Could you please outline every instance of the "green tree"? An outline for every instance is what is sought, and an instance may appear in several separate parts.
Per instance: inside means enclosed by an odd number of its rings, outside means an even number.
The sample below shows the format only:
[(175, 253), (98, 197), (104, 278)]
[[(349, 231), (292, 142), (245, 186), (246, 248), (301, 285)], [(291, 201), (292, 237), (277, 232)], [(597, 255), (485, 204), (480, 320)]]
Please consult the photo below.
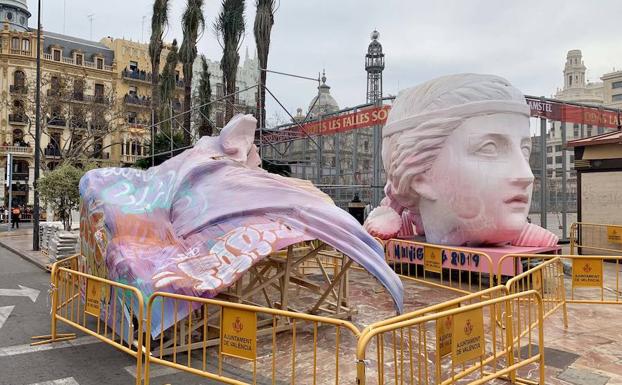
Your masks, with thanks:
[(276, 11), (276, 0), (256, 0), (256, 15), (254, 25), (254, 34), (257, 50), (260, 70), (260, 75), (259, 96), (257, 102), (258, 127), (265, 127), (266, 110), (265, 108), (266, 92), (265, 88), (266, 80), (266, 72), (262, 69), (267, 69), (267, 65), (271, 38), (271, 30), (274, 23), (274, 14)]
[(210, 77), (211, 75), (209, 71), (207, 61), (204, 55), (200, 55), (201, 67), (197, 105), (198, 104), (199, 119), (198, 131), (200, 137), (205, 136), (212, 136), (213, 132), (213, 125), (210, 119), (212, 106), (211, 101), (211, 90)]
[(183, 40), (179, 52), (179, 58), (183, 64), (184, 84), (184, 117), (183, 121), (184, 133), (184, 142), (187, 146), (191, 144), (191, 112), (192, 94), (191, 92), (193, 64), (197, 56), (197, 48), (196, 46), (199, 34), (203, 32), (205, 26), (205, 22), (202, 9), (203, 5), (203, 0), (188, 0), (186, 9), (183, 14), (182, 19)]
[[(176, 130), (171, 131), (163, 129), (155, 135), (154, 162), (154, 166), (156, 166), (171, 158), (183, 152), (185, 148), (183, 135), (180, 131)], [(135, 162), (134, 166), (139, 168), (146, 169), (151, 166), (151, 156), (139, 159)], [(151, 154), (151, 146), (150, 142), (147, 146), (148, 150), (147, 154)]]
[(88, 170), (93, 168), (92, 164), (82, 168), (78, 168), (68, 163), (64, 163), (52, 171), (46, 172), (43, 177), (38, 180), (38, 187), (40, 196), (43, 202), (50, 205), (63, 223), (65, 230), (71, 230), (71, 210), (78, 210), (80, 201), (79, 184), (81, 178)]
[(163, 35), (168, 22), (168, 10), (169, 0), (155, 0), (153, 6), (153, 10), (151, 22), (151, 35), (149, 45), (149, 53), (152, 67), (151, 69), (152, 75), (151, 82), (152, 94), (153, 118), (152, 125), (159, 121), (158, 116), (158, 109), (160, 104), (159, 81), (159, 73), (161, 54), (163, 47)]
[(176, 67), (178, 63), (178, 54), (177, 41), (173, 40), (172, 46), (167, 56), (165, 65), (163, 69), (160, 81), (160, 94), (161, 98), (160, 115), (162, 124), (160, 125), (161, 129), (170, 131), (174, 125), (172, 120), (171, 103), (174, 98), (176, 83)]
[(222, 9), (215, 23), (215, 28), (219, 42), (223, 50), (223, 54), (220, 65), (223, 73), (223, 78), (225, 86), (225, 93), (227, 96), (225, 107), (225, 125), (233, 116), (235, 99), (237, 70), (240, 58), (239, 53), (245, 30), (244, 12), (245, 0), (223, 0), (222, 5)]

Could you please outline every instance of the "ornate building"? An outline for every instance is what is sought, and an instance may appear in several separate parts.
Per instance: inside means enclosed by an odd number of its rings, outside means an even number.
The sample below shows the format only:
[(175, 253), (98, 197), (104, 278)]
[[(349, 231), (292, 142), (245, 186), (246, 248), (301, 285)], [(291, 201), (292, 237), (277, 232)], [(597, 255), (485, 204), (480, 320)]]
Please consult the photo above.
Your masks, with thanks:
[[(245, 54), (245, 59), (238, 67), (236, 78), (236, 91), (238, 92), (235, 97), (234, 113), (255, 113), (257, 105), (257, 88), (255, 87), (258, 83), (258, 57), (250, 58), (247, 47)], [(224, 120), (225, 102), (222, 100), (225, 95), (225, 90), (222, 72), (219, 61), (213, 61), (206, 59), (210, 76), (210, 82), (212, 94), (212, 100), (215, 102), (211, 112), (211, 117), (217, 129), (221, 129), (225, 124)], [(201, 62), (198, 56), (193, 65), (193, 70), (192, 89), (193, 95), (197, 95), (200, 80), (201, 68)]]
[[(264, 145), (264, 158), (276, 164), (288, 164), (294, 177), (311, 180), (332, 198), (338, 206), (345, 208), (356, 194), (365, 203), (371, 203), (373, 174), (372, 162), (373, 142), (373, 128), (363, 128), (355, 130), (310, 138), (297, 139), (286, 143), (279, 143), (274, 146)], [(333, 116), (345, 112), (353, 112), (357, 107), (340, 110), (338, 103), (331, 95), (325, 72), (323, 73), (317, 94), (311, 99), (307, 111), (311, 120), (329, 119)], [(381, 79), (375, 73), (371, 91), (368, 86), (366, 98), (371, 94), (381, 98), (382, 94)], [(368, 48), (368, 52), (380, 53), (384, 57), (381, 46), (378, 40), (379, 35), (375, 30)], [(302, 108), (298, 108), (293, 120), (294, 123), (302, 123), (305, 117)], [(292, 128), (291, 123), (280, 129)]]
[[(618, 108), (622, 107), (622, 71), (615, 71), (602, 75), (601, 82), (591, 82), (586, 78), (587, 67), (583, 59), (581, 50), (576, 49), (568, 51), (563, 71), (563, 88), (557, 90), (554, 98), (563, 101), (591, 105), (598, 107)], [(559, 209), (562, 198), (555, 199), (556, 195), (561, 197), (563, 166), (563, 157), (566, 156), (566, 168), (568, 201), (572, 203), (576, 201), (576, 172), (574, 168), (574, 153), (565, 149), (565, 143), (562, 139), (562, 126), (560, 122), (552, 121), (547, 137), (546, 153), (547, 175), (549, 182), (549, 192), (553, 209)], [(569, 141), (581, 138), (599, 135), (611, 130), (607, 128), (589, 124), (566, 123), (565, 140)]]
[[(41, 35), (41, 171), (53, 169), (64, 158), (79, 163), (94, 161), (100, 165), (117, 165), (133, 163), (137, 156), (145, 153), (144, 146), (151, 134), (143, 126), (150, 120), (150, 68), (146, 45), (120, 39), (106, 38), (96, 42), (43, 30)], [(25, 0), (0, 0), (0, 95), (2, 99), (0, 106), (0, 171), (5, 181), (7, 154), (13, 154), (12, 177), (13, 203), (20, 205), (33, 204), (35, 108), (36, 48), (37, 30), (28, 28), (29, 11)], [(4, 193), (0, 195), (0, 206), (7, 204), (8, 189), (4, 183)], [(179, 78), (177, 96), (182, 94), (183, 79)], [(162, 51), (161, 67), (164, 66), (167, 50)]]
[[(151, 119), (151, 83), (152, 79), (151, 66), (151, 61), (148, 50), (148, 44), (141, 43), (128, 40), (105, 37), (100, 42), (113, 51), (116, 64), (115, 74), (116, 96), (118, 105), (122, 106), (125, 116), (123, 128), (115, 132), (115, 141), (120, 144), (111, 148), (111, 158), (126, 164), (132, 164), (141, 156), (149, 155), (147, 146), (151, 134), (148, 126)], [(170, 107), (174, 113), (180, 113), (182, 109), (184, 84), (182, 74), (182, 64), (178, 63), (176, 69), (176, 84), (175, 95)], [(166, 44), (161, 54), (160, 67), (160, 74), (164, 68), (170, 48), (170, 44)]]

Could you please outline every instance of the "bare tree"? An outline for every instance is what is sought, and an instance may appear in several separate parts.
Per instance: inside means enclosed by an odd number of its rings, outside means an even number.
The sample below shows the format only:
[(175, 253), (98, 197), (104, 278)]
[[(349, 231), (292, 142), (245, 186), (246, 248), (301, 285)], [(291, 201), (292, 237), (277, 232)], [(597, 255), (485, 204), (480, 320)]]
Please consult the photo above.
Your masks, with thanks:
[[(121, 142), (115, 140), (115, 134), (122, 131), (126, 125), (126, 113), (123, 103), (117, 99), (114, 90), (101, 84), (89, 86), (86, 75), (73, 76), (59, 73), (44, 73), (41, 79), (41, 116), (40, 125), (42, 135), (47, 135), (50, 139), (47, 147), (39, 149), (43, 158), (48, 155), (59, 163), (83, 164), (87, 159), (98, 160), (109, 159), (109, 153), (105, 150)], [(34, 138), (35, 130), (35, 94), (31, 92), (9, 100), (12, 119), (26, 124), (24, 135)], [(34, 81), (26, 87), (35, 90)], [(26, 145), (26, 141), (17, 142), (16, 145)], [(42, 162), (42, 167), (46, 168), (46, 162)]]

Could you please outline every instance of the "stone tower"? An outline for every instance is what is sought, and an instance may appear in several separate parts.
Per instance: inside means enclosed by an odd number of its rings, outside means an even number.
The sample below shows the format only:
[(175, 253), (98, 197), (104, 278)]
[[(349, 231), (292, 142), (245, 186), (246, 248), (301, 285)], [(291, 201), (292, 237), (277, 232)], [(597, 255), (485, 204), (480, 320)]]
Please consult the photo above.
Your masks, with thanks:
[(581, 50), (570, 50), (567, 54), (567, 58), (564, 69), (564, 89), (575, 88), (586, 88), (586, 78), (585, 80), (586, 67), (583, 62), (582, 58), (582, 54)]

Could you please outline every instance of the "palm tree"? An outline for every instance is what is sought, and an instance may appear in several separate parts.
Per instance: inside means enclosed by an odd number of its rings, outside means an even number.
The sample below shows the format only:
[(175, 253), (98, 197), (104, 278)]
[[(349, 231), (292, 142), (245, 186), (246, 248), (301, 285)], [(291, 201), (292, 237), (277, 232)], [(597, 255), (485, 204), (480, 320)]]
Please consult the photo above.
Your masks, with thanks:
[(188, 0), (186, 9), (182, 17), (182, 22), (183, 40), (179, 52), (179, 57), (183, 65), (184, 83), (184, 118), (183, 122), (184, 130), (184, 142), (186, 146), (191, 144), (190, 128), (191, 122), (191, 112), (190, 114), (192, 99), (191, 89), (192, 81), (192, 67), (197, 55), (197, 48), (196, 46), (199, 34), (203, 32), (205, 26), (205, 22), (202, 9), (203, 5), (203, 0)]
[[(159, 71), (161, 54), (163, 47), (163, 34), (168, 21), (168, 0), (155, 0), (153, 6), (153, 11), (151, 23), (151, 36), (149, 46), (149, 53), (152, 67), (151, 70), (152, 76), (151, 80), (152, 86), (152, 110), (153, 108), (152, 124), (158, 123), (158, 110), (160, 102), (159, 87)], [(154, 134), (155, 132), (158, 126), (154, 126)]]
[(170, 132), (173, 126), (170, 120), (171, 116), (171, 101), (173, 100), (176, 84), (176, 67), (178, 63), (178, 54), (177, 41), (174, 39), (171, 48), (166, 58), (166, 62), (162, 72), (159, 86), (159, 90), (161, 98), (161, 117), (163, 122), (163, 128)]
[(238, 52), (241, 45), (245, 29), (244, 14), (245, 0), (223, 0), (221, 12), (214, 26), (221, 46), (223, 49), (223, 55), (220, 66), (223, 73), (223, 77), (227, 98), (225, 106), (225, 124), (230, 120), (233, 115), (234, 104), (235, 100), (237, 67), (238, 67), (240, 57)]
[(271, 30), (274, 23), (274, 14), (276, 11), (276, 0), (256, 0), (256, 14), (254, 26), (254, 34), (258, 55), (260, 71), (260, 76), (259, 93), (257, 103), (258, 127), (265, 126), (265, 96), (266, 72), (261, 69), (267, 69), (267, 65), (270, 43)]
[(211, 90), (210, 77), (211, 75), (208, 69), (208, 65), (205, 56), (201, 54), (200, 58), (201, 62), (201, 69), (198, 96), (199, 125), (198, 130), (200, 137), (205, 136), (211, 136), (213, 133), (213, 126), (210, 119), (211, 111)]

